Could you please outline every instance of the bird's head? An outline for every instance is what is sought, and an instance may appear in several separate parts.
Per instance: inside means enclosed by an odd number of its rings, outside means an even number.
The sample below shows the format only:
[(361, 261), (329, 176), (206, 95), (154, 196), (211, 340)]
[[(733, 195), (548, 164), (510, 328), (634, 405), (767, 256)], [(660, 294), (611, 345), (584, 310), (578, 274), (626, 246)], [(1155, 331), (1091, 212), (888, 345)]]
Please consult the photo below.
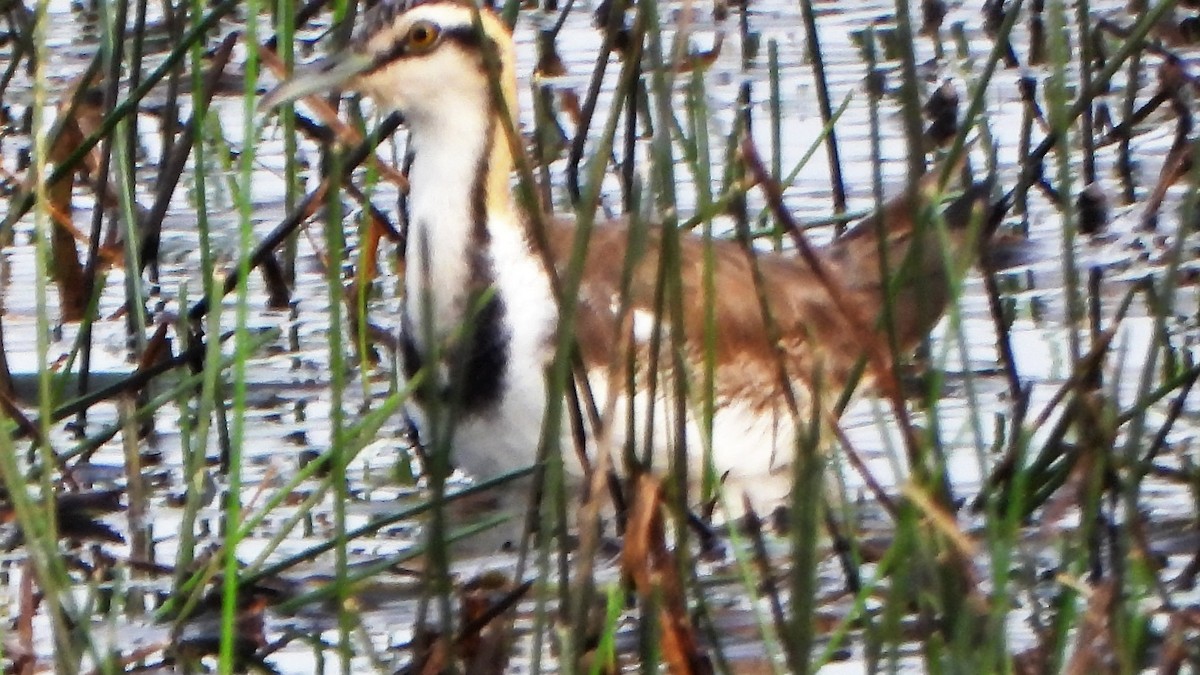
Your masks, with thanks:
[[(510, 29), (492, 12), (449, 0), (436, 0), (415, 4), (397, 0), (385, 0), (369, 11), (347, 50), (326, 59), (312, 70), (300, 73), (268, 94), (259, 105), (265, 110), (310, 94), (341, 88), (355, 90), (372, 98), (379, 107), (401, 111), (412, 128), (445, 122), (446, 116), (486, 114), (494, 109), (490, 80), (498, 76), (509, 112), (515, 116), (515, 86), (513, 43)], [(490, 48), (495, 57), (490, 68), (486, 52)]]

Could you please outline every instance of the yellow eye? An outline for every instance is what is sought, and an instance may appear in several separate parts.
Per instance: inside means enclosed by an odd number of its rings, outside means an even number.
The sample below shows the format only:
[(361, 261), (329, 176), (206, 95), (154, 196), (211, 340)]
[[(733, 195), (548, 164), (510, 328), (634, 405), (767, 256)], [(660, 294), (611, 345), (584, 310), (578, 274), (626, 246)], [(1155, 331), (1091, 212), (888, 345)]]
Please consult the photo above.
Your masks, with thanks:
[(440, 30), (438, 26), (428, 21), (419, 21), (410, 28), (407, 37), (407, 41), (410, 48), (418, 51), (428, 49), (435, 45), (440, 35)]

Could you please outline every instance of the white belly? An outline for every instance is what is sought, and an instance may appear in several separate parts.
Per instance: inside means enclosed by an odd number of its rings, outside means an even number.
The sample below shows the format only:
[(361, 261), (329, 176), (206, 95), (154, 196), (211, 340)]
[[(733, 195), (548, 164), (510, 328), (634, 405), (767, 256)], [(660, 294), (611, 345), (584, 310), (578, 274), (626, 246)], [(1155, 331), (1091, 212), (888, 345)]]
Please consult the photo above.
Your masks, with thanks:
[[(689, 410), (684, 425), (689, 473), (694, 479), (702, 475), (704, 458), (710, 454), (716, 474), (739, 480), (786, 476), (794, 450), (794, 425), (781, 404), (777, 410), (759, 411), (735, 401), (720, 405), (714, 415), (711, 439), (699, 422), (699, 410)], [(452, 443), (454, 464), (475, 478), (489, 478), (532, 465), (537, 459), (545, 412), (545, 388), (539, 372), (515, 372), (498, 407), (460, 420), (455, 429)], [(652, 408), (646, 393), (634, 396), (633, 442), (640, 458), (649, 446), (655, 472), (665, 473), (679, 444), (675, 409), (660, 395)], [(604, 434), (588, 426), (588, 457), (594, 464), (599, 452), (607, 451), (620, 469), (629, 429), (629, 400), (623, 393), (608, 401), (606, 389), (600, 377), (593, 377), (591, 389), (604, 421)], [(566, 411), (560, 425), (559, 445), (567, 474), (577, 478), (582, 476)], [(653, 424), (647, 427), (652, 414)]]

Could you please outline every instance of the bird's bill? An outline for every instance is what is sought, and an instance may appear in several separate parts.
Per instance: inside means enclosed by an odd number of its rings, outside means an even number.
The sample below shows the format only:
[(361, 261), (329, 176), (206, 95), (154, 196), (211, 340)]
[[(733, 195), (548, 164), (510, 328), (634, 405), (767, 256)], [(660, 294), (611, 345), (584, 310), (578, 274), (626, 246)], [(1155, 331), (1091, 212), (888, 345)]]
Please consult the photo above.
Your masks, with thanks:
[(292, 102), (309, 95), (325, 93), (342, 85), (371, 68), (373, 64), (372, 59), (365, 55), (350, 52), (343, 55), (326, 59), (315, 67), (295, 74), (266, 94), (258, 105), (259, 112), (266, 112), (286, 103)]

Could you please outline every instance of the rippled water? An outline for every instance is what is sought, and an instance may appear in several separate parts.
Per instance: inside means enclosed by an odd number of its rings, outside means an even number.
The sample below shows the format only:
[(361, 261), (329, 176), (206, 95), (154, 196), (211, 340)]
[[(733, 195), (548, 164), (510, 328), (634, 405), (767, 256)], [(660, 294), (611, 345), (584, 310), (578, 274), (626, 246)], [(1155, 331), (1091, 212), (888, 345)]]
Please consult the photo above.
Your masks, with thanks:
[[(245, 502), (257, 503), (296, 472), (304, 458), (330, 445), (329, 297), (324, 269), (325, 241), (319, 225), (312, 225), (298, 238), (297, 281), (289, 310), (268, 310), (260, 276), (252, 275), (248, 300), (250, 327), (280, 333), (248, 364), (242, 476)], [(994, 416), (1007, 411), (1007, 387), (996, 369), (995, 334), (980, 280), (971, 277), (957, 309), (961, 333), (945, 322), (935, 333), (928, 353), (946, 370), (947, 391), (936, 411), (959, 495), (973, 495), (993, 464)], [(1018, 317), (1011, 332), (1019, 374), (1032, 388), (1031, 411), (1039, 412), (1070, 373), (1060, 261), (1059, 222), (1043, 199), (1034, 198), (1031, 237), (1042, 258), (1008, 278)], [(834, 106), (850, 100), (837, 125), (851, 212), (872, 208), (868, 99), (862, 86), (865, 70), (854, 36), (870, 24), (887, 33), (890, 7), (882, 2), (823, 3), (818, 18)], [(787, 2), (752, 5), (748, 21), (761, 49), (750, 71), (759, 147), (769, 148), (766, 45), (777, 41), (781, 67), (782, 165), (787, 171), (820, 136), (821, 126), (797, 8)], [(5, 346), (17, 379), (27, 381), (38, 363), (35, 330), (38, 310), (31, 216), (17, 225), (15, 241), (0, 252)], [(406, 446), (402, 416), (394, 414), (349, 469), (349, 527), (420, 501), (422, 492), (397, 480), (397, 459)], [(1160, 270), (1163, 242), (1135, 231), (1141, 207), (1115, 204), (1108, 235), (1075, 245), (1082, 269), (1095, 265), (1108, 272), (1103, 317), (1111, 316), (1129, 281)], [(165, 321), (186, 311), (177, 301), (184, 289), (193, 300), (202, 294), (195, 208), (186, 172), (164, 223), (159, 290), (147, 303)], [(680, 2), (667, 9), (675, 27), (690, 19), (693, 49), (707, 49), (724, 33), (723, 49), (704, 77), (714, 142), (719, 144), (734, 122), (734, 103), (743, 78), (736, 19), (716, 23), (707, 9)], [(143, 449), (156, 451), (151, 531), (154, 561), (174, 562), (182, 511), (171, 498), (183, 492), (178, 411), (169, 406), (160, 411)], [(372, 645), (383, 654), (411, 641), (417, 578), (397, 573), (379, 575), (362, 597), (371, 601), (364, 619)], [(883, 406), (867, 398), (848, 411), (843, 427), (875, 476), (892, 492), (904, 482), (905, 469), (897, 463), (899, 440)], [(51, 4), (51, 101), (65, 91), (96, 50), (95, 19), (62, 1)], [(298, 505), (317, 485), (313, 480), (296, 488), (292, 506), (279, 507), (238, 550), (243, 561), (254, 560), (290, 516), (307, 510), (303, 535), (291, 534), (268, 557), (276, 561), (334, 536), (331, 494), (309, 510)], [(94, 381), (109, 382), (132, 370), (124, 327), (124, 278), (119, 268), (105, 277), (93, 350)], [(264, 236), (284, 217), (284, 146), (278, 129), (256, 127), (253, 215), (256, 236)], [(1016, 87), (1017, 71), (999, 72), (986, 98), (1004, 186), (1016, 181), (1021, 104)], [(962, 21), (972, 59), (932, 64), (932, 41), (921, 37), (916, 56), (928, 85), (951, 81), (966, 101), (962, 72), (975, 73), (991, 46), (973, 6), (952, 7), (946, 26)], [(1178, 566), (1196, 548), (1178, 527), (1193, 513), (1188, 492), (1171, 481), (1147, 481), (1142, 504), (1163, 527), (1154, 540), (1174, 550), (1170, 564)], [(558, 46), (569, 71), (555, 86), (583, 91), (602, 39), (590, 25), (590, 7), (573, 11)], [(214, 254), (228, 267), (238, 255), (237, 215), (225, 181), (234, 175), (216, 164), (205, 170), (211, 190), (208, 216), (215, 232)], [(827, 217), (833, 212), (825, 154), (818, 152), (786, 190), (787, 205), (801, 221)], [(1135, 315), (1123, 323), (1114, 344), (1129, 358), (1106, 377), (1124, 405), (1131, 404), (1154, 318)], [(382, 363), (365, 371), (352, 366), (344, 409), (354, 412), (379, 405), (395, 385), (391, 356), (384, 352)], [(416, 524), (403, 523), (351, 543), (350, 563), (364, 563), (416, 546)], [(394, 332), (399, 279), (391, 263), (396, 251), (385, 245), (381, 277), (374, 283), (369, 315), (382, 327)], [(752, 669), (762, 657), (746, 602), (731, 592), (730, 609), (718, 617), (733, 635), (746, 635), (730, 652)], [(885, 98), (882, 174), (891, 194), (901, 191), (905, 166), (897, 111)], [(1151, 183), (1172, 140), (1173, 124), (1165, 122), (1132, 139), (1142, 185)], [(276, 638), (292, 631), (336, 641), (335, 617), (310, 610), (297, 616), (270, 615), (268, 633)], [(119, 438), (102, 446), (84, 469), (97, 488), (124, 485), (124, 452)], [(138, 201), (148, 206), (159, 156), (158, 130), (143, 118), (138, 127), (140, 141)], [(1178, 466), (1191, 455), (1200, 407), (1193, 396), (1169, 438), (1172, 452), (1162, 458), (1166, 466)], [(165, 642), (168, 629), (122, 621), (117, 628), (97, 626), (97, 635), (128, 648)], [(1196, 293), (1187, 287), (1169, 320), (1185, 355), (1195, 346)], [(244, 147), (241, 97), (227, 95), (216, 100), (221, 130), (232, 149)], [(269, 659), (282, 672), (312, 671), (318, 649), (296, 639)], [(517, 30), (521, 74), (533, 69), (535, 28), (551, 19), (526, 10)], [(6, 174), (20, 176), (19, 157), (30, 141), (11, 124), (0, 137), (0, 161)], [(9, 581), (0, 590), (4, 605), (13, 609), (23, 553), (19, 549), (0, 557), (0, 570)], [(10, 116), (23, 110), (32, 99), (23, 69), (3, 97)], [(77, 327), (57, 326), (46, 359), (53, 364), (71, 350)], [(511, 557), (480, 554), (459, 564), (464, 577), (490, 567), (511, 566)], [(88, 411), (88, 432), (117, 421), (115, 404), (99, 404)], [(213, 541), (221, 530), (221, 513), (214, 500), (201, 513), (199, 527)], [(293, 572), (296, 577), (331, 575), (334, 558), (328, 554)], [(77, 227), (91, 218), (91, 191), (77, 190), (74, 204)], [(1115, 188), (1112, 147), (1099, 153), (1100, 175)], [(166, 579), (126, 579), (125, 584), (151, 591), (170, 588)], [(837, 466), (852, 494), (865, 489), (859, 473)], [(384, 185), (371, 195), (376, 206), (393, 208), (395, 193)], [(55, 428), (52, 443), (61, 451), (76, 442), (66, 429)], [(695, 208), (696, 186), (682, 185), (680, 208)], [(840, 583), (832, 560), (822, 570), (832, 592)], [(215, 464), (206, 473), (218, 493), (227, 487)], [(305, 142), (300, 150), (309, 165), (319, 164), (316, 147)], [(528, 82), (519, 86), (524, 110), (530, 110)], [(1181, 191), (1175, 189), (1163, 213), (1172, 214)], [(224, 325), (232, 325), (235, 304), (227, 300)], [(1153, 408), (1151, 423), (1165, 419), (1166, 406)], [(57, 316), (55, 293), (49, 293), (48, 315)], [(382, 156), (396, 155), (402, 145), (384, 145)], [(359, 655), (355, 667), (371, 668), (369, 655)], [(731, 560), (708, 571), (728, 575)], [(107, 546), (117, 556), (129, 555), (127, 546)], [(888, 526), (864, 516), (864, 528)], [(146, 105), (160, 103), (164, 94), (155, 92)], [(208, 455), (220, 452), (213, 434)], [(12, 43), (0, 49), (6, 63)], [(889, 84), (899, 81), (892, 63)], [(121, 515), (108, 519), (123, 528)]]

